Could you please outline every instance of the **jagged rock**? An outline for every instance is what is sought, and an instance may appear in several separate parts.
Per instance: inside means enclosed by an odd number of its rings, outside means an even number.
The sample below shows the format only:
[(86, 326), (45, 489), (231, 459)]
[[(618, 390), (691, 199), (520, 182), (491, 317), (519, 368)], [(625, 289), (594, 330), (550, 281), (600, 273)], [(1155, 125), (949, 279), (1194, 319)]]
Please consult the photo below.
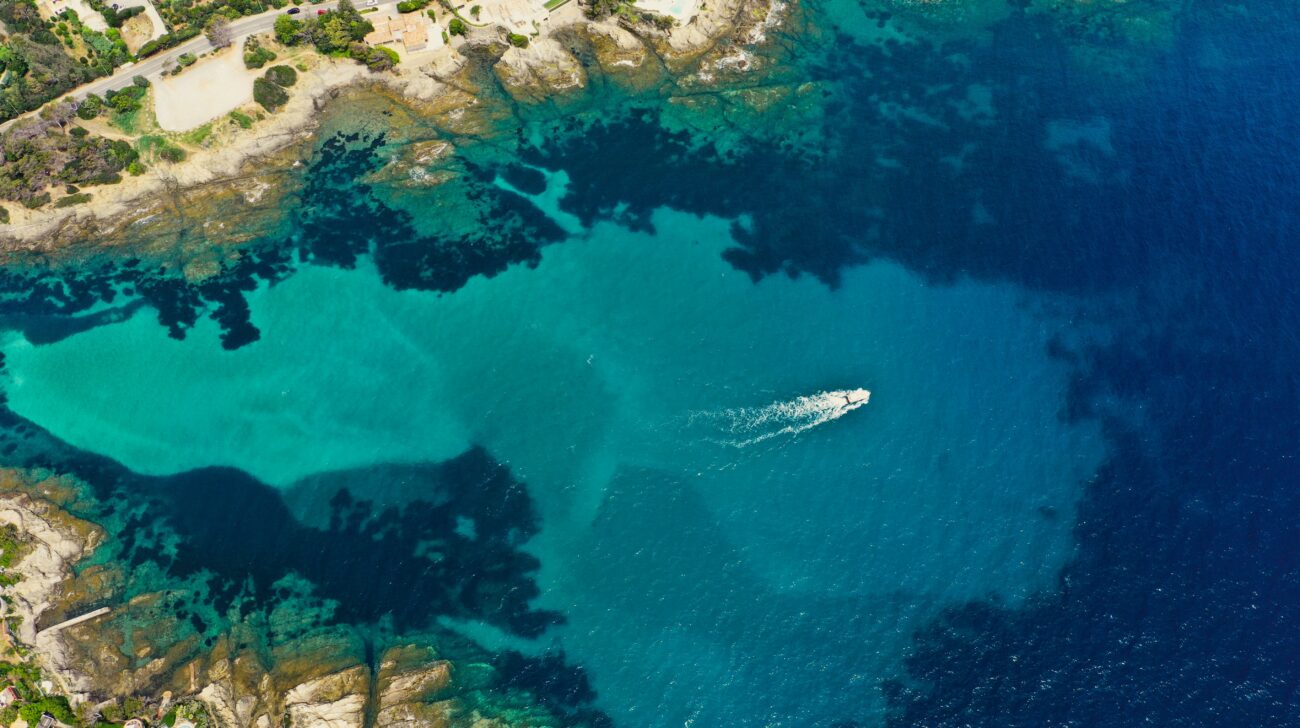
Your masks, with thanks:
[(285, 697), (285, 705), (292, 724), (296, 726), (316, 726), (320, 728), (361, 728), (364, 723), (369, 674), (365, 667), (359, 665), (353, 668), (303, 683), (288, 691)]
[(584, 88), (587, 82), (586, 71), (578, 60), (559, 42), (550, 38), (536, 38), (525, 48), (510, 47), (492, 68), (509, 94), (517, 100), (524, 101), (557, 100), (557, 95), (562, 96)]
[(452, 701), (442, 701), (437, 703), (427, 704), (403, 704), (381, 710), (376, 717), (375, 724), (377, 728), (444, 728), (451, 725), (454, 708)]

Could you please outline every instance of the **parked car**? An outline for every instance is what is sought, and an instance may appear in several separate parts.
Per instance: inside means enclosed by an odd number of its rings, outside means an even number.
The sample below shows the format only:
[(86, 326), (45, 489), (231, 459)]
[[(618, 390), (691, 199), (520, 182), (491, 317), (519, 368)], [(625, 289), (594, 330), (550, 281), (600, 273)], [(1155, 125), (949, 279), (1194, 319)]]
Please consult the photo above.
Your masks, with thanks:
[(301, 9), (297, 7), (294, 7), (287, 10), (287, 15), (293, 15), (301, 13)]

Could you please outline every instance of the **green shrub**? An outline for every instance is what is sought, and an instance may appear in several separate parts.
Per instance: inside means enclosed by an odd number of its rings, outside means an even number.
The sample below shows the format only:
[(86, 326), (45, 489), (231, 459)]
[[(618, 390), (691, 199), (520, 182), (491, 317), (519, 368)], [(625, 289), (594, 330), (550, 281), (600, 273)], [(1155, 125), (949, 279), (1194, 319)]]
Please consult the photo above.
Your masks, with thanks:
[(132, 78), (132, 82), (135, 86), (147, 89), (150, 85), (150, 81), (142, 75), (137, 75)]
[(470, 14), (475, 20), (479, 20), (481, 12), (481, 6), (475, 5), (470, 8)]
[(397, 10), (401, 13), (409, 13), (418, 11), (424, 8), (429, 4), (428, 0), (403, 0), (397, 4)]
[(255, 101), (268, 111), (274, 112), (284, 105), (288, 100), (288, 94), (279, 86), (262, 77), (254, 80), (253, 95)]
[(253, 69), (257, 69), (261, 68), (268, 62), (276, 59), (277, 55), (273, 52), (261, 46), (258, 46), (251, 50), (246, 49), (243, 58), (246, 68)]
[(147, 168), (137, 159), (129, 163), (126, 168), (126, 171), (133, 176), (140, 176)]
[(507, 37), (510, 44), (518, 48), (527, 48), (529, 44), (529, 38), (525, 35), (514, 33), (508, 33)]
[(187, 67), (193, 64), (197, 61), (197, 57), (191, 53), (184, 53), (176, 58), (177, 65), (181, 67)]
[(94, 94), (89, 94), (79, 105), (77, 111), (77, 116), (84, 120), (88, 120), (93, 119), (100, 115), (103, 108), (103, 100), (98, 96)]
[(251, 128), (254, 122), (252, 118), (245, 114), (237, 110), (231, 111), (229, 115), (233, 122), (243, 129)]
[(385, 71), (390, 69), (399, 63), (400, 59), (399, 55), (393, 49), (383, 46), (377, 46), (370, 50), (365, 60), (368, 67), (373, 71)]
[(287, 15), (283, 15), (276, 18), (274, 25), (274, 31), (277, 41), (284, 45), (295, 45), (299, 40), (300, 35), (303, 29), (303, 23)]
[(291, 87), (297, 82), (297, 72), (293, 68), (286, 65), (277, 65), (268, 69), (265, 74), (265, 78), (278, 86), (286, 88)]
[(54, 208), (62, 208), (91, 201), (92, 196), (88, 193), (75, 193), (61, 198), (54, 203)]
[(22, 201), (25, 206), (30, 209), (36, 209), (50, 202), (51, 197), (48, 192), (43, 192)]
[[(0, 711), (0, 724), (9, 725), (17, 718), (17, 712), (10, 707)], [(7, 207), (0, 206), (0, 224), (8, 224), (10, 220), (10, 214)], [(13, 711), (12, 714), (5, 711)]]
[(459, 35), (462, 36), (466, 35), (468, 31), (467, 25), (464, 21), (457, 17), (450, 20), (448, 26), (448, 31), (450, 35), (455, 36)]
[(165, 146), (159, 150), (158, 154), (163, 160), (174, 163), (182, 161), (186, 158), (186, 152), (181, 148), (173, 146)]
[(428, 16), (430, 20), (435, 22), (437, 21), (437, 17), (433, 8), (426, 11)]
[(82, 127), (78, 126), (74, 126), (69, 130), (69, 134), (74, 137), (81, 138), (85, 137), (89, 135), (89, 131)]
[(109, 105), (116, 111), (124, 113), (134, 111), (141, 108), (141, 104), (139, 100), (128, 94), (123, 94), (119, 93), (114, 95), (110, 100)]

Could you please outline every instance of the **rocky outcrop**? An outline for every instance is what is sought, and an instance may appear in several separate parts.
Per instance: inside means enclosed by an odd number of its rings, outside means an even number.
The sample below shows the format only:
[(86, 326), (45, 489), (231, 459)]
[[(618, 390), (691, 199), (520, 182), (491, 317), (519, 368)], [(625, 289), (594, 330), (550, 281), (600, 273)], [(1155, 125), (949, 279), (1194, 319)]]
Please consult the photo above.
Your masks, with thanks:
[(322, 728), (360, 728), (364, 725), (370, 673), (364, 666), (359, 665), (346, 670), (307, 681), (290, 689), (285, 696), (285, 709), (292, 725), (318, 726)]
[(544, 100), (564, 102), (562, 96), (581, 90), (587, 83), (587, 74), (581, 63), (557, 40), (550, 38), (537, 38), (525, 48), (510, 47), (493, 67), (504, 88), (518, 101), (537, 103)]
[(59, 679), (61, 691), (75, 698), (84, 698), (89, 685), (86, 675), (70, 669), (67, 650), (58, 633), (40, 631), (44, 617), (60, 611), (63, 600), (64, 585), (72, 574), (72, 566), (90, 554), (104, 539), (103, 531), (91, 523), (75, 518), (43, 495), (54, 496), (67, 485), (53, 478), (41, 480), (21, 471), (0, 471), (0, 524), (12, 525), (27, 538), (26, 554), (11, 570), (18, 578), (17, 583), (5, 590), (7, 615), (21, 618), (16, 636), (19, 641), (34, 648), (45, 670)]

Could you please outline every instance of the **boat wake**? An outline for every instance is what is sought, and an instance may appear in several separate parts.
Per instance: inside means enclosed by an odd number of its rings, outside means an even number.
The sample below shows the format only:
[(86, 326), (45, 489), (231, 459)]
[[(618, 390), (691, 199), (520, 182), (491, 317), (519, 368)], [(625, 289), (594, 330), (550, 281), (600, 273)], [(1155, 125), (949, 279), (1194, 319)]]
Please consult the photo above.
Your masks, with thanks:
[(758, 407), (748, 407), (692, 413), (691, 424), (708, 424), (727, 433), (723, 438), (710, 438), (719, 443), (742, 449), (780, 436), (794, 436), (836, 419), (866, 404), (871, 393), (864, 389), (828, 391)]

